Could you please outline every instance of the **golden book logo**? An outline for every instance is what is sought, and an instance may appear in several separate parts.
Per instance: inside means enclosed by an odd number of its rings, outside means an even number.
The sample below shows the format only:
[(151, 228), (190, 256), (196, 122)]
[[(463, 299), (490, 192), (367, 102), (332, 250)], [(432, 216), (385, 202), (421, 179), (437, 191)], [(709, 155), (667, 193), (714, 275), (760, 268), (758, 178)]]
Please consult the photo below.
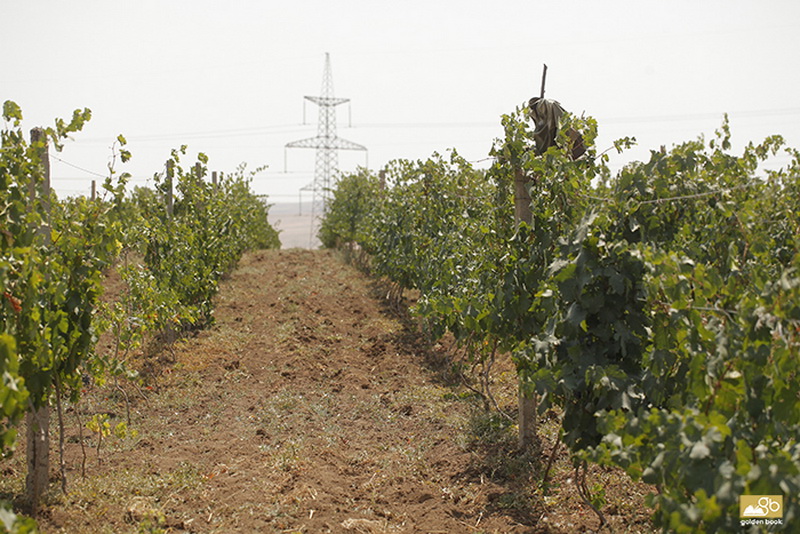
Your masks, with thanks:
[(756, 519), (763, 518), (768, 519), (783, 518), (783, 495), (741, 495), (739, 499), (740, 515), (740, 519)]

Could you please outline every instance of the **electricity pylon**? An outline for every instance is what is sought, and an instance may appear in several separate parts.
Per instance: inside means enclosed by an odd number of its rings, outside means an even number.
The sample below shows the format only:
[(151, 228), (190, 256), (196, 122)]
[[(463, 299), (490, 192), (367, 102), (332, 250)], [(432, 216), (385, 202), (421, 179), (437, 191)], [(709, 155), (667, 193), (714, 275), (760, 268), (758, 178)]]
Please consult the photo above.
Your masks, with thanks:
[(332, 186), (338, 175), (338, 161), (337, 150), (368, 150), (364, 146), (338, 137), (336, 131), (336, 116), (335, 107), (341, 104), (349, 102), (348, 98), (334, 98), (333, 81), (329, 53), (326, 53), (321, 92), (320, 96), (304, 96), (305, 99), (319, 106), (319, 114), (317, 136), (292, 142), (286, 144), (285, 148), (312, 148), (316, 149), (315, 173), (313, 182), (302, 189), (313, 191), (312, 218), (312, 239), (317, 217), (326, 212)]

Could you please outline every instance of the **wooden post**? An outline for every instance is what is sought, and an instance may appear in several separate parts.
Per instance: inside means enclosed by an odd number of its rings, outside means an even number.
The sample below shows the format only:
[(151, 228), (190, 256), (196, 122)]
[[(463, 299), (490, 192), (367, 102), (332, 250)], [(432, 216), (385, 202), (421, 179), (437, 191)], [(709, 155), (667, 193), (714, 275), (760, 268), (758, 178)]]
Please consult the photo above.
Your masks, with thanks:
[(195, 176), (199, 179), (203, 178), (202, 177), (202, 165), (200, 162), (196, 162), (194, 170), (195, 172)]
[(519, 445), (520, 449), (528, 449), (534, 444), (536, 436), (536, 420), (537, 400), (535, 395), (527, 396), (520, 382), (519, 399)]
[(517, 227), (522, 221), (529, 225), (532, 223), (531, 198), (529, 191), (526, 185), (528, 180), (522, 168), (514, 168), (515, 200), (515, 220)]
[[(38, 153), (41, 167), (41, 182), (39, 182), (39, 177), (33, 177), (29, 185), (29, 197), (32, 203), (37, 196), (41, 199), (44, 213), (49, 214), (50, 208), (50, 193), (51, 189), (50, 182), (50, 168), (48, 142), (44, 130), (38, 127), (31, 130), (30, 134), (31, 138), (31, 144), (43, 143)], [(37, 184), (40, 190), (37, 193)], [(46, 219), (45, 224), (50, 223)]]
[(541, 83), (540, 98), (544, 98), (545, 92), (545, 86), (547, 70), (547, 65), (543, 63), (543, 70)]
[(91, 185), (91, 199), (92, 201), (96, 200), (96, 180), (92, 180)]
[(166, 164), (167, 168), (166, 173), (167, 188), (166, 195), (166, 209), (168, 217), (172, 218), (173, 212), (173, 188), (174, 166), (174, 161), (170, 159)]
[[(519, 433), (519, 448), (526, 449), (533, 445), (536, 437), (536, 422), (537, 400), (535, 394), (527, 395), (522, 379), (519, 380), (519, 411), (518, 415)], [(517, 226), (523, 222), (529, 225), (532, 223), (531, 198), (527, 185), (528, 179), (522, 168), (514, 168), (515, 188), (515, 219)], [(547, 65), (544, 63), (540, 89), (540, 97), (544, 99), (547, 69)]]
[[(27, 437), (26, 453), (27, 459), (26, 497), (31, 508), (31, 513), (35, 516), (38, 510), (41, 497), (47, 488), (49, 477), (49, 400), (45, 399), (43, 406), (36, 407), (32, 405), (26, 415)], [(31, 132), (31, 144), (43, 143), (38, 152), (42, 176), (32, 176), (29, 192), (31, 205), (35, 203), (37, 195), (41, 198), (44, 222), (39, 231), (47, 245), (50, 240), (49, 216), (50, 172), (48, 144), (44, 130), (40, 128), (34, 128)]]
[(26, 414), (27, 438), (26, 454), (27, 460), (26, 491), (26, 498), (31, 510), (32, 515), (37, 515), (41, 497), (45, 492), (48, 486), (49, 476), (49, 422), (50, 418), (49, 405), (45, 405), (38, 408), (31, 408)]
[[(536, 412), (537, 404), (535, 396), (526, 395), (523, 381), (520, 377), (518, 388), (519, 392), (518, 398), (519, 406), (518, 418), (519, 432), (519, 447), (523, 450), (533, 446), (536, 435)], [(529, 225), (532, 223), (531, 197), (526, 185), (527, 181), (524, 171), (517, 167), (514, 171), (515, 183), (515, 221), (518, 227), (523, 222)]]
[(212, 174), (212, 183), (214, 191), (216, 191), (218, 187), (218, 176), (217, 171), (213, 171)]

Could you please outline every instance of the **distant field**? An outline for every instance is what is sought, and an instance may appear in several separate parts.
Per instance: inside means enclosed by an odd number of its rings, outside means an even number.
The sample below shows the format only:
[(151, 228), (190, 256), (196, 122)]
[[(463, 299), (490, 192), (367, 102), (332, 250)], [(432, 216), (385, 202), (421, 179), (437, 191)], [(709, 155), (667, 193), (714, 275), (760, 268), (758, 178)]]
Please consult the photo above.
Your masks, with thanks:
[(297, 202), (291, 203), (275, 203), (269, 210), (269, 221), (280, 233), (280, 237), (283, 249), (296, 248), (318, 248), (320, 243), (316, 236), (316, 229), (312, 232), (311, 202), (305, 202), (301, 205)]

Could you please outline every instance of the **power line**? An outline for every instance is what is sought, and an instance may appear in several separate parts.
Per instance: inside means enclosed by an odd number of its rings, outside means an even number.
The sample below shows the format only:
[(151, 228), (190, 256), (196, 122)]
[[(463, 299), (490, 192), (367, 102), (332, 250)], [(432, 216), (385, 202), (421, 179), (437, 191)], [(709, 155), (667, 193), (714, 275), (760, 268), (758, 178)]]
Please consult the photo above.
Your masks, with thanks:
[[(239, 128), (186, 132), (180, 132), (156, 134), (126, 135), (126, 139), (130, 142), (135, 141), (152, 141), (177, 139), (193, 139), (223, 137), (239, 137), (262, 133), (270, 133), (274, 130), (278, 133), (291, 133), (295, 131), (303, 131), (307, 128), (298, 128), (308, 126), (298, 123), (281, 124)], [(103, 137), (90, 137), (82, 140), (85, 142), (108, 142), (109, 138)], [(290, 128), (293, 130), (285, 131), (276, 131)]]
[(68, 166), (86, 173), (93, 176), (99, 177), (105, 179), (107, 176), (81, 167), (66, 161), (54, 155), (50, 154), (50, 157)]
[[(609, 117), (593, 116), (604, 124), (621, 124), (647, 122), (676, 122), (694, 120), (718, 119), (726, 113), (732, 118), (756, 118), (760, 117), (794, 115), (800, 114), (800, 107), (770, 109), (708, 112), (696, 113)], [(280, 133), (291, 133), (304, 131), (308, 125), (297, 123), (279, 124), (240, 128), (201, 131), (197, 132), (177, 132), (173, 133), (130, 135), (126, 136), (130, 142), (155, 141), (178, 139), (193, 139), (239, 137), (261, 134)], [(499, 121), (490, 121), (394, 122), (379, 122), (359, 124), (351, 128), (479, 128), (501, 126)], [(107, 142), (109, 138), (92, 137), (83, 139), (83, 142)], [(292, 130), (281, 131), (288, 128)]]

